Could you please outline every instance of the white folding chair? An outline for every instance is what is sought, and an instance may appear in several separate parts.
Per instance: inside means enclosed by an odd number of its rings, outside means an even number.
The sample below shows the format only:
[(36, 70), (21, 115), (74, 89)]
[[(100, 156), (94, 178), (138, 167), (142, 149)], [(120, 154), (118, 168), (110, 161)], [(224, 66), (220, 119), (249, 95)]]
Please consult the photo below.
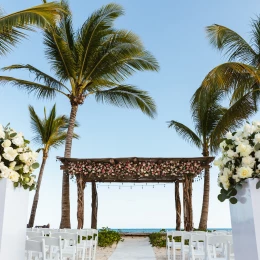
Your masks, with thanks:
[(36, 241), (40, 241), (44, 240), (45, 246), (46, 258), (48, 254), (48, 259), (53, 260), (63, 260), (63, 251), (62, 246), (61, 237), (58, 238), (54, 237), (36, 237), (31, 240)]
[(47, 260), (46, 258), (45, 249), (45, 245), (44, 240), (40, 241), (26, 240), (25, 251), (26, 249), (26, 255), (25, 259), (28, 260)]
[(27, 239), (31, 239), (35, 237), (43, 237), (44, 235), (44, 233), (42, 232), (36, 231), (38, 232), (34, 231), (27, 231), (26, 234)]
[(189, 258), (189, 245), (186, 245), (186, 241), (188, 241), (189, 243), (190, 237), (190, 233), (188, 232), (183, 232), (181, 240), (181, 260), (185, 260)]
[(207, 236), (206, 241), (206, 254), (207, 260), (215, 259), (224, 260), (228, 260), (232, 259), (231, 254), (231, 249), (233, 242), (232, 236), (228, 235), (213, 235), (211, 236)]
[(190, 234), (189, 245), (189, 259), (191, 260), (195, 260), (199, 259), (200, 260), (204, 260), (206, 256), (205, 247), (206, 241), (206, 237), (207, 235), (204, 231), (204, 234), (196, 234), (192, 233)]
[(63, 255), (63, 257), (68, 257), (74, 260), (78, 259), (78, 234), (69, 233), (65, 232), (61, 232), (57, 233), (50, 233), (51, 237), (55, 237), (57, 238), (61, 237), (64, 241), (62, 253)]

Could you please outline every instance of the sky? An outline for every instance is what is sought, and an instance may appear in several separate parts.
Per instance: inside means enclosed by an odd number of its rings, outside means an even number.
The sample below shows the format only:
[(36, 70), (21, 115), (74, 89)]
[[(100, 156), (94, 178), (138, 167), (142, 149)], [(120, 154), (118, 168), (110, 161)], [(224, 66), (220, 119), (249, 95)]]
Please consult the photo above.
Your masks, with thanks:
[[(201, 157), (201, 151), (185, 142), (171, 129), (167, 127), (167, 120), (177, 120), (192, 128), (189, 100), (206, 75), (212, 68), (225, 61), (225, 57), (210, 45), (205, 33), (205, 27), (216, 23), (229, 27), (248, 40), (250, 39), (250, 21), (258, 15), (260, 2), (256, 0), (243, 1), (231, 0), (194, 1), (190, 0), (177, 1), (171, 0), (154, 1), (140, 0), (116, 0), (125, 8), (125, 15), (116, 21), (115, 27), (131, 30), (140, 36), (145, 46), (158, 59), (160, 66), (160, 72), (138, 72), (126, 82), (135, 85), (149, 92), (156, 102), (158, 115), (152, 120), (137, 110), (120, 109), (116, 107), (96, 103), (94, 98), (88, 98), (79, 110), (77, 119), (81, 126), (76, 131), (82, 138), (73, 141), (72, 157), (81, 158), (134, 157)], [(174, 184), (145, 187), (108, 187), (101, 184), (98, 188), (99, 202), (98, 227), (123, 228), (175, 228)], [(43, 115), (44, 106), (49, 110), (56, 102), (58, 114), (69, 115), (70, 107), (68, 100), (60, 96), (51, 101), (39, 100), (23, 91), (7, 85), (0, 87), (0, 123), (4, 125), (10, 122), (13, 128), (24, 133), (26, 139), (33, 139), (30, 123), (28, 105), (33, 105), (38, 114)], [(56, 157), (64, 155), (64, 147), (51, 151), (43, 178), (35, 225), (43, 225), (49, 223), (54, 229), (60, 224), (62, 171)], [(0, 67), (21, 63), (30, 64), (48, 73), (52, 73), (45, 57), (41, 32), (33, 33), (10, 53), (5, 57), (1, 57)], [(228, 202), (218, 203), (217, 169), (213, 165), (211, 172), (210, 206), (208, 228), (226, 228), (231, 227)], [(111, 2), (107, 0), (90, 1), (78, 0), (70, 2), (73, 15), (74, 27), (79, 28), (91, 13), (103, 5)], [(203, 193), (203, 180), (193, 184), (194, 227), (198, 227)], [(40, 4), (39, 0), (20, 1), (16, 0), (8, 0), (0, 3), (6, 14)], [(77, 192), (75, 183), (71, 181), (71, 225), (75, 228), (77, 224), (76, 215)], [(85, 193), (85, 228), (90, 227), (91, 205), (91, 188), (88, 184)], [(33, 80), (33, 76), (24, 71), (2, 72), (1, 74)], [(30, 208), (32, 201), (34, 192), (30, 192)], [(38, 145), (31, 143), (33, 149), (39, 149)]]

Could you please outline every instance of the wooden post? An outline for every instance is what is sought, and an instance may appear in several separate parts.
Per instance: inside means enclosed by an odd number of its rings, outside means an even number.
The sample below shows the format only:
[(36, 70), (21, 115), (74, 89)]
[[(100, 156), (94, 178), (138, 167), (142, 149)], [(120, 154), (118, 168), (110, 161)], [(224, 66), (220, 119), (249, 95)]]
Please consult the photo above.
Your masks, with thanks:
[(179, 190), (179, 181), (176, 181), (175, 184), (175, 202), (176, 218), (176, 230), (180, 230), (181, 228), (181, 204)]
[(98, 206), (98, 196), (96, 186), (96, 184), (93, 180), (92, 185), (92, 210), (91, 227), (93, 229), (97, 229), (97, 222)]
[(185, 175), (184, 181), (183, 184), (183, 200), (184, 218), (184, 230), (187, 231), (192, 231), (193, 229), (193, 217), (192, 198), (192, 177)]
[(78, 195), (77, 204), (77, 213), (78, 229), (82, 229), (84, 225), (84, 197), (85, 181), (83, 179), (82, 174), (78, 174), (76, 178), (77, 178), (77, 191)]

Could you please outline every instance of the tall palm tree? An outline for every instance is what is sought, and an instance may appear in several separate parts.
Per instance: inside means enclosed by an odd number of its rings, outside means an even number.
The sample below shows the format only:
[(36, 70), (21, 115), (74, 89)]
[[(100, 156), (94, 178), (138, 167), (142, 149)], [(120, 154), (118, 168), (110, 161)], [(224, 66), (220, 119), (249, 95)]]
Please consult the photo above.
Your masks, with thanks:
[(244, 38), (234, 31), (224, 26), (216, 24), (207, 27), (206, 29), (207, 35), (212, 46), (224, 53), (228, 60), (227, 62), (212, 69), (206, 76), (197, 92), (195, 101), (200, 98), (200, 93), (205, 91), (210, 92), (217, 88), (219, 89), (223, 89), (229, 98), (231, 93), (230, 104), (235, 102), (245, 95), (255, 104), (254, 110), (257, 111), (257, 105), (260, 99), (260, 21), (260, 17), (258, 17), (252, 21), (251, 25), (250, 42), (246, 41)]
[[(187, 126), (179, 122), (173, 120), (168, 122), (168, 126), (174, 128), (177, 133), (186, 141), (201, 149), (203, 157), (206, 157), (217, 152), (221, 139), (228, 130), (231, 131), (243, 123), (244, 119), (248, 114), (248, 110), (252, 111), (252, 105), (249, 105), (247, 109), (241, 108), (241, 104), (245, 106), (248, 100), (243, 99), (234, 104), (227, 109), (221, 105), (221, 102), (224, 94), (222, 90), (216, 90), (210, 94), (206, 92), (202, 92), (200, 102), (194, 102), (195, 95), (193, 96), (191, 104), (192, 112), (192, 118), (194, 125), (194, 131)], [(207, 226), (209, 206), (210, 180), (210, 169), (206, 168), (204, 171), (204, 186), (203, 201), (199, 229), (206, 230)]]
[(23, 30), (32, 30), (32, 26), (36, 26), (42, 28), (46, 28), (47, 25), (56, 21), (59, 17), (62, 14), (63, 10), (60, 4), (56, 2), (52, 2), (50, 3), (46, 3), (13, 13), (6, 15), (0, 10), (0, 56), (5, 54), (12, 49), (12, 47), (16, 45), (21, 39), (27, 37)]
[[(32, 129), (35, 134), (33, 140), (38, 144), (42, 146), (41, 150), (42, 150), (43, 154), (42, 161), (38, 178), (36, 191), (34, 197), (30, 217), (28, 227), (33, 227), (37, 208), (39, 199), (39, 195), (43, 174), (46, 163), (50, 149), (59, 147), (64, 144), (66, 139), (69, 120), (66, 116), (56, 116), (56, 105), (54, 105), (50, 112), (48, 117), (44, 108), (44, 118), (42, 119), (37, 115), (33, 107), (29, 105), (29, 109)], [(74, 138), (78, 138), (78, 136), (74, 134)]]
[[(138, 36), (131, 32), (126, 30), (120, 30), (113, 27), (114, 20), (125, 13), (121, 6), (116, 4), (109, 4), (102, 7), (93, 13), (84, 23), (79, 30), (75, 31), (72, 25), (72, 17), (66, 2), (62, 1), (62, 4), (67, 13), (56, 26), (49, 26), (44, 35), (45, 53), (55, 75), (51, 76), (30, 65), (15, 65), (5, 68), (5, 70), (24, 69), (35, 74), (35, 78), (34, 82), (24, 80), (5, 76), (0, 77), (0, 84), (9, 83), (20, 88), (26, 89), (29, 93), (33, 92), (40, 98), (53, 98), (58, 93), (68, 98), (71, 106), (70, 118), (65, 147), (64, 157), (70, 158), (71, 154), (73, 131), (78, 109), (83, 104), (87, 97), (94, 95), (97, 102), (106, 103), (121, 107), (140, 109), (144, 113), (153, 118), (156, 112), (156, 107), (154, 102), (147, 92), (128, 84), (123, 83), (126, 79), (137, 71), (157, 71), (159, 67), (158, 63), (151, 53), (145, 49)], [(60, 228), (70, 228), (69, 177), (65, 170), (63, 173), (62, 204), (62, 215)]]

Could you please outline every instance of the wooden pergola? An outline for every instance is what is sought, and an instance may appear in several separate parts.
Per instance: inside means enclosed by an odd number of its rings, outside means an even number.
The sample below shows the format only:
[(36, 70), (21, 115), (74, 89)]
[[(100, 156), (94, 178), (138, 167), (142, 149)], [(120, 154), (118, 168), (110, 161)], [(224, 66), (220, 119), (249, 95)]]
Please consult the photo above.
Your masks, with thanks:
[(185, 230), (189, 231), (193, 230), (192, 186), (192, 184), (195, 178), (199, 176), (205, 168), (210, 167), (210, 163), (213, 161), (214, 157), (184, 158), (139, 158), (135, 157), (127, 158), (115, 158), (93, 159), (82, 159), (58, 157), (56, 158), (62, 162), (61, 169), (65, 169), (69, 175), (76, 177), (78, 194), (77, 209), (78, 229), (83, 228), (84, 222), (84, 190), (87, 182), (92, 183), (92, 209), (91, 228), (97, 228), (98, 196), (96, 186), (96, 182), (117, 182), (122, 183), (126, 182), (141, 183), (147, 183), (151, 182), (158, 183), (175, 183), (175, 196), (176, 218), (176, 230), (180, 230), (181, 224), (181, 204), (179, 190), (179, 184), (183, 183), (183, 205), (184, 227)]

